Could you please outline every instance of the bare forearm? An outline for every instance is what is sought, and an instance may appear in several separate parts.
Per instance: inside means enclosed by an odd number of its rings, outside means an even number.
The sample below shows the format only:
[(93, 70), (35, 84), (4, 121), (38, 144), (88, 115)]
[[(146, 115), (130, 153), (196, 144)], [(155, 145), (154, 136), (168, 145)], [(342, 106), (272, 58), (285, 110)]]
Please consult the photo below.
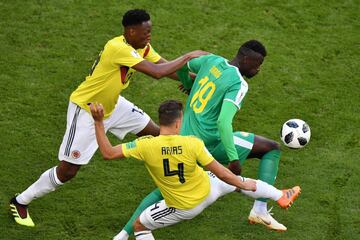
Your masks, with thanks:
[(224, 170), (222, 174), (219, 174), (218, 178), (227, 183), (231, 185), (235, 186), (240, 189), (243, 189), (244, 187), (244, 180), (241, 176), (237, 176), (232, 173), (231, 171), (226, 168), (224, 168)]
[(198, 50), (186, 54), (174, 60), (167, 62), (165, 61), (167, 60), (162, 61), (162, 60), (158, 61), (158, 64), (153, 63), (145, 60), (133, 66), (131, 67), (136, 70), (144, 73), (157, 79), (161, 78), (165, 76), (172, 75), (174, 78), (175, 76), (171, 74), (173, 74), (191, 59), (194, 58), (204, 55), (208, 54), (209, 53), (199, 50)]
[(100, 151), (104, 159), (109, 160), (122, 157), (122, 154), (119, 153), (115, 150), (117, 149), (113, 147), (106, 135), (104, 127), (103, 122), (100, 122), (96, 121), (95, 124), (95, 129), (97, 142), (99, 146)]
[[(173, 73), (172, 73), (168, 75), (167, 76), (167, 77), (178, 81), (179, 79), (179, 78), (176, 72), (175, 72)], [(162, 58), (160, 60), (155, 63), (158, 64), (167, 63), (168, 61), (166, 59)]]
[(155, 78), (160, 78), (166, 76), (167, 76), (173, 79), (178, 80), (178, 77), (175, 71), (179, 69), (190, 60), (190, 57), (188, 55), (184, 55), (174, 60), (168, 62), (164, 62), (156, 65), (158, 67), (157, 72), (158, 76)]
[(205, 168), (213, 173), (220, 179), (225, 182), (238, 188), (243, 189), (247, 187), (244, 185), (243, 178), (235, 175), (229, 170), (223, 166), (215, 160), (214, 161), (206, 166), (205, 167)]
[(177, 81), (179, 80), (179, 78), (176, 72), (168, 75), (167, 76), (167, 77)]

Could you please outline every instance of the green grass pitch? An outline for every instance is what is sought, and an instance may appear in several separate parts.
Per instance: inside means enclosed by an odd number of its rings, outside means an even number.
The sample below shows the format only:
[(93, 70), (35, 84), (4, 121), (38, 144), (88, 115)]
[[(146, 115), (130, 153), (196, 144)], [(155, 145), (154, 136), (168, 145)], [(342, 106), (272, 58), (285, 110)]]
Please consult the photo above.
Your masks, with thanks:
[[(0, 94), (1, 98), (0, 123), (0, 240), (33, 239), (70, 240), (87, 240), (110, 239), (119, 231), (142, 198), (155, 187), (142, 164), (132, 159), (104, 162), (97, 152), (89, 165), (83, 167), (76, 178), (55, 192), (33, 202), (29, 209), (37, 227), (28, 228), (17, 225), (9, 214), (8, 202), (14, 193), (22, 191), (37, 179), (42, 172), (58, 163), (57, 154), (65, 129), (68, 97), (86, 75), (98, 53), (109, 39), (122, 33), (121, 18), (125, 11), (134, 7), (148, 9), (153, 21), (152, 45), (165, 58), (172, 59), (191, 50), (203, 49), (231, 59), (242, 42), (251, 39), (259, 39), (266, 45), (268, 53), (259, 75), (249, 81), (249, 90), (243, 108), (234, 121), (234, 129), (253, 132), (279, 141), (279, 131), (283, 122), (291, 118), (301, 118), (308, 122), (312, 131), (311, 143), (302, 150), (292, 150), (282, 147), (283, 151), (276, 185), (280, 188), (300, 184), (304, 192), (288, 212), (274, 207), (275, 218), (289, 227), (286, 233), (270, 232), (262, 226), (247, 225), (247, 217), (253, 201), (237, 194), (225, 196), (193, 220), (153, 232), (156, 239), (219, 240), (252, 239), (330, 239), (334, 240), (360, 239), (360, 157), (359, 73), (360, 37), (360, 4), (358, 0), (278, 1), (213, 1), (209, 0), (155, 1), (100, 1), (84, 0), (44, 1), (40, 0), (18, 1), (0, 1)], [(185, 102), (186, 96), (178, 91), (176, 82), (168, 79), (155, 80), (138, 73), (123, 95), (143, 109), (157, 122), (156, 110), (159, 103), (171, 97)], [(249, 160), (243, 168), (245, 176), (256, 177), (258, 160)], [(135, 136), (128, 136), (125, 141), (131, 140)], [(119, 143), (118, 139), (112, 138), (113, 143)]]

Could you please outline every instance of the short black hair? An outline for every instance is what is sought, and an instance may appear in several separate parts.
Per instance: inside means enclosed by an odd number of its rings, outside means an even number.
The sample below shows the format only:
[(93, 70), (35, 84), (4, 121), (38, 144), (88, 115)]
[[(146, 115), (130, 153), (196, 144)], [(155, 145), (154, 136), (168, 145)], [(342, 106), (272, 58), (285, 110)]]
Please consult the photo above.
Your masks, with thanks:
[(264, 45), (260, 42), (257, 40), (250, 40), (246, 42), (239, 48), (237, 56), (244, 55), (242, 56), (251, 54), (251, 52), (255, 52), (260, 54), (264, 57), (266, 57), (267, 53), (267, 52)]
[(182, 103), (176, 100), (168, 100), (160, 104), (158, 111), (159, 117), (159, 121), (160, 125), (168, 126), (172, 124), (176, 121), (176, 119), (180, 118), (183, 107)]
[(150, 16), (145, 10), (141, 9), (132, 9), (134, 10), (130, 10), (125, 13), (122, 20), (122, 24), (124, 27), (141, 24), (142, 23), (150, 20)]

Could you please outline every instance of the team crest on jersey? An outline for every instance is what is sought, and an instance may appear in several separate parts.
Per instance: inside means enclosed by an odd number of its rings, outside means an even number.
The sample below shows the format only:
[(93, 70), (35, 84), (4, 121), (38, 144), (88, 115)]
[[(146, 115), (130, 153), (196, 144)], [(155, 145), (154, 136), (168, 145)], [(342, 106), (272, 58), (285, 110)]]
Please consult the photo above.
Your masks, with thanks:
[(71, 154), (72, 158), (77, 159), (81, 156), (81, 155), (80, 151), (76, 150), (72, 151)]
[(136, 147), (136, 143), (137, 142), (134, 141), (126, 143), (126, 147), (127, 149), (131, 149)]
[(135, 50), (132, 50), (131, 53), (132, 56), (136, 58), (141, 58), (140, 54)]

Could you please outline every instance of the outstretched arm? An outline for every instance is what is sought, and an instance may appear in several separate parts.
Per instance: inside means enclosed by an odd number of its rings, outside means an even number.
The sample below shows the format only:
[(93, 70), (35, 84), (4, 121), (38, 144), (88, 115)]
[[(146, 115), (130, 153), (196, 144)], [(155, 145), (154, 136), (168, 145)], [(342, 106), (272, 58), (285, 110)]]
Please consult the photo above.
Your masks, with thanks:
[[(177, 76), (176, 72), (174, 72), (166, 76), (167, 77), (175, 80), (179, 80), (178, 75)], [(157, 64), (161, 64), (169, 62), (165, 59), (163, 58), (162, 58), (160, 60), (155, 63)]]
[(208, 170), (215, 174), (218, 178), (225, 182), (238, 188), (239, 189), (254, 191), (256, 191), (256, 181), (249, 179), (245, 180), (241, 177), (235, 175), (228, 169), (223, 166), (218, 162), (214, 159), (212, 162), (205, 166), (204, 167)]
[[(171, 73), (170, 75), (167, 75), (167, 77), (178, 81), (180, 80), (179, 76), (177, 72), (173, 72), (175, 73)], [(163, 58), (160, 59), (160, 60), (155, 63), (158, 64), (166, 63), (169, 61)], [(195, 79), (196, 75), (196, 74), (189, 72), (188, 74), (191, 80), (192, 78), (192, 80)]]
[(140, 62), (132, 67), (132, 68), (136, 70), (144, 73), (154, 78), (159, 79), (165, 76), (167, 76), (174, 73), (190, 60), (197, 57), (208, 54), (209, 53), (204, 51), (198, 50), (191, 52), (184, 55), (174, 60), (167, 62), (156, 64), (145, 60)]
[(102, 104), (97, 104), (91, 103), (90, 106), (91, 113), (95, 122), (95, 130), (97, 142), (99, 146), (100, 151), (102, 155), (105, 160), (109, 160), (121, 158), (124, 158), (124, 156), (121, 145), (113, 146), (112, 145), (106, 135), (104, 125), (103, 123), (104, 111)]

